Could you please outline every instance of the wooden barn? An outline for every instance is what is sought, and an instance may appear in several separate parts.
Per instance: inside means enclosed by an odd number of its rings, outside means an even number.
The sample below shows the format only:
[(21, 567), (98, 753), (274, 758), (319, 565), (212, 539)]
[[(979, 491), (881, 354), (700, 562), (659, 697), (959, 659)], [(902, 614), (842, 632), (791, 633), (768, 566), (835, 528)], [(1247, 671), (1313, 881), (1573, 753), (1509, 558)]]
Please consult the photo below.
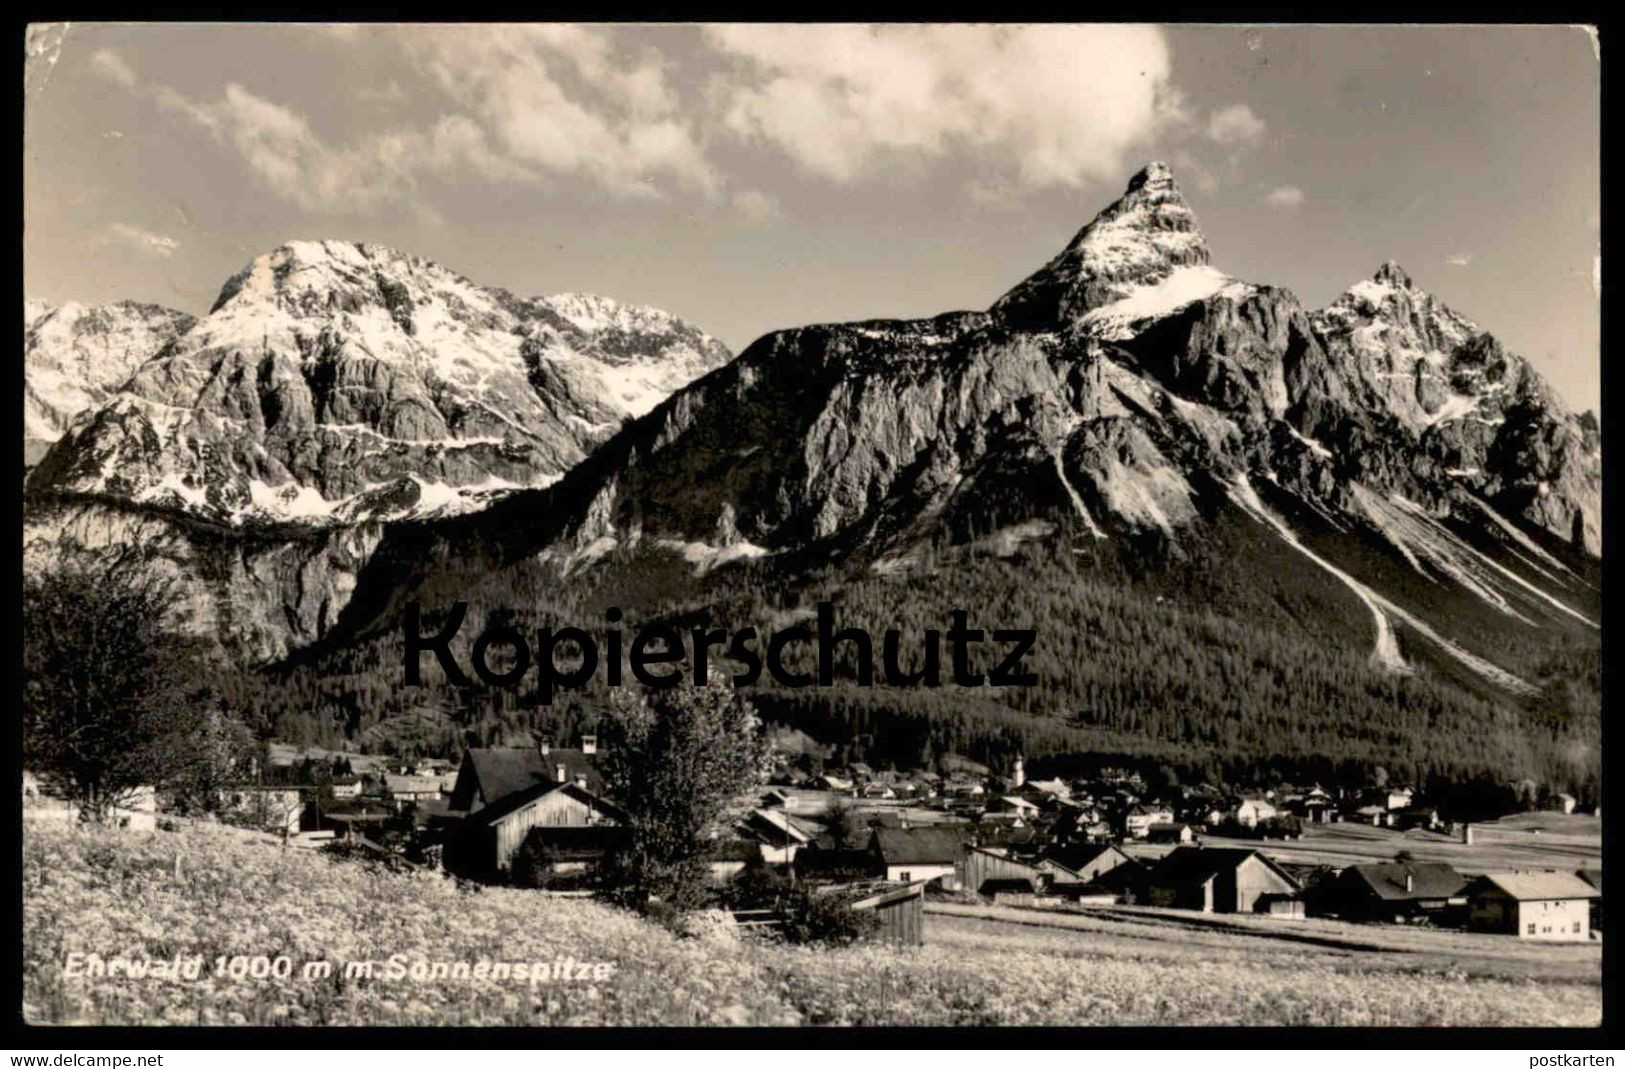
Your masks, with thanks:
[(1223, 913), (1251, 913), (1267, 902), (1296, 896), (1300, 890), (1296, 880), (1260, 852), (1245, 849), (1181, 846), (1169, 853), (1153, 867), (1147, 879), (1150, 905)]
[[(625, 818), (617, 806), (574, 783), (556, 784), (550, 779), (486, 805), (460, 822), (448, 837), (445, 859), (447, 870), (475, 879), (501, 879), (511, 871), (513, 859), (533, 829), (581, 829), (619, 826)], [(583, 836), (577, 834), (568, 837), (578, 847)], [(596, 843), (602, 836), (585, 836)]]
[(920, 945), (924, 943), (924, 892), (927, 881), (922, 880), (902, 885), (892, 884), (862, 889), (851, 903), (851, 908), (860, 911), (873, 911), (880, 921), (879, 937), (888, 942), (901, 945)]
[(1003, 852), (976, 846), (967, 846), (956, 872), (959, 885), (966, 890), (987, 894), (993, 892), (983, 889), (992, 886), (1001, 887), (1007, 891), (1017, 883), (1024, 885), (1028, 894), (1041, 890), (1049, 883), (1048, 874), (1036, 865), (1011, 858)]
[(1114, 869), (1133, 862), (1131, 858), (1120, 849), (1110, 844), (1073, 844), (1049, 847), (1037, 865), (1047, 872), (1056, 885), (1070, 884), (1085, 885), (1098, 882), (1102, 876)]
[(1465, 910), (1467, 902), (1465, 889), (1469, 881), (1448, 864), (1416, 862), (1387, 862), (1348, 866), (1317, 895), (1317, 909), (1351, 919), (1391, 921), (1415, 916), (1440, 916), (1454, 909)]

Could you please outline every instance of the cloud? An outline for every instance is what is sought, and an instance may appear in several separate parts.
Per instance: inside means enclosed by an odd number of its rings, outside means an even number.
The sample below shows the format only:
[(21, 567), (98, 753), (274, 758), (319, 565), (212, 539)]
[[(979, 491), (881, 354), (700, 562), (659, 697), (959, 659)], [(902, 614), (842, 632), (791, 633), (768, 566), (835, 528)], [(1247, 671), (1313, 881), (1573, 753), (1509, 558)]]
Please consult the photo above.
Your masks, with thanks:
[(1447, 258), (1446, 263), (1451, 266), (1460, 267), (1465, 267), (1469, 265), (1472, 259), (1470, 254), (1460, 253)]
[(231, 82), (217, 101), (199, 102), (163, 85), (153, 92), (160, 107), (187, 120), (239, 155), (262, 187), (274, 195), (308, 209), (365, 208), (399, 192), (406, 173), (387, 166), (390, 157), (400, 155), (383, 142), (347, 149), (333, 149), (317, 136), (304, 117), (290, 109), (256, 95), (240, 85)]
[(750, 223), (758, 225), (773, 222), (782, 217), (782, 211), (778, 200), (770, 194), (755, 189), (747, 189), (735, 193), (732, 198), (732, 206), (741, 218)]
[(179, 242), (168, 236), (142, 227), (121, 223), (114, 223), (104, 229), (97, 242), (102, 245), (121, 245), (157, 259), (169, 259), (179, 249)]
[(1235, 104), (1211, 113), (1206, 129), (1207, 136), (1219, 144), (1236, 147), (1248, 147), (1256, 144), (1262, 139), (1267, 125), (1246, 104)]
[(574, 25), (438, 27), (432, 34), (405, 32), (398, 39), (472, 122), (476, 120), (494, 146), (514, 164), (531, 172), (583, 177), (614, 193), (638, 197), (660, 196), (668, 185), (717, 196), (721, 177), (707, 157), (692, 117), (669, 83), (661, 56), (653, 51), (622, 48), (610, 32)]
[(1295, 209), (1302, 205), (1306, 198), (1306, 194), (1301, 188), (1290, 185), (1284, 185), (1273, 189), (1262, 198), (1264, 203), (1271, 206), (1286, 209)]
[(100, 75), (128, 89), (137, 87), (138, 79), (132, 68), (116, 53), (103, 47), (94, 53), (90, 61), (91, 68)]
[[(388, 106), (396, 126), (337, 139), (320, 134), (305, 114), (235, 83), (213, 95), (192, 95), (155, 83), (140, 91), (241, 158), (258, 185), (272, 195), (311, 210), (370, 212), (390, 203), (429, 212), (427, 179), (519, 183), (551, 188), (570, 181), (622, 198), (658, 199), (680, 193), (698, 196), (760, 221), (778, 214), (761, 188), (761, 166), (774, 163), (840, 186), (940, 168), (974, 201), (1018, 202), (1037, 191), (1123, 181), (1161, 140), (1196, 146), (1221, 141), (1232, 155), (1261, 136), (1264, 122), (1239, 103), (1197, 120), (1170, 79), (1170, 52), (1161, 30), (1146, 26), (798, 25), (757, 24), (672, 28), (656, 39), (645, 28), (546, 24), (328, 27), (323, 32), (349, 51), (363, 46), (395, 51), (398, 68), (356, 97)], [(138, 86), (127, 65), (110, 52), (96, 62), (105, 77)], [(1217, 176), (1205, 168), (1201, 188), (1217, 188)]]
[[(163, 85), (155, 88), (152, 94), (159, 107), (190, 122), (241, 157), (258, 184), (269, 193), (311, 211), (370, 211), (386, 203), (414, 203), (423, 176), (454, 177), (468, 173), (493, 181), (528, 180), (531, 176), (521, 167), (492, 151), (481, 128), (464, 117), (446, 116), (424, 130), (404, 129), (372, 135), (348, 146), (333, 146), (318, 136), (304, 116), (232, 82), (217, 101), (199, 102)], [(417, 204), (422, 212), (433, 214), (427, 206)]]
[(1156, 28), (1132, 26), (942, 26), (764, 25), (707, 26), (706, 41), (729, 61), (710, 86), (724, 134), (783, 153), (810, 174), (843, 184), (883, 171), (894, 157), (965, 157), (1025, 190), (1076, 186), (1091, 180), (1119, 180), (1130, 167), (1127, 155), (1143, 147), (1160, 125), (1170, 66), (1167, 44)]

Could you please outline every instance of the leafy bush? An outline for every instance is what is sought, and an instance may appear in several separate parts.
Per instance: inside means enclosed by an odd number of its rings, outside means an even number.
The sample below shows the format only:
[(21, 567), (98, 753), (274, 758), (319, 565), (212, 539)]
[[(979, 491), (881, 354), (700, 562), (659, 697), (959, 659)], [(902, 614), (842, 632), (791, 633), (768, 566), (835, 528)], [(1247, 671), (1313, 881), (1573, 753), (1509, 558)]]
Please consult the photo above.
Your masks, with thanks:
[(796, 893), (786, 908), (784, 932), (786, 940), (792, 943), (831, 946), (845, 946), (874, 937), (879, 932), (880, 920), (873, 910), (854, 910), (848, 900), (838, 893), (818, 893), (814, 891), (803, 890)]
[(773, 908), (788, 894), (791, 885), (788, 879), (761, 863), (753, 863), (748, 865), (733, 877), (723, 889), (721, 897), (724, 904), (733, 909)]

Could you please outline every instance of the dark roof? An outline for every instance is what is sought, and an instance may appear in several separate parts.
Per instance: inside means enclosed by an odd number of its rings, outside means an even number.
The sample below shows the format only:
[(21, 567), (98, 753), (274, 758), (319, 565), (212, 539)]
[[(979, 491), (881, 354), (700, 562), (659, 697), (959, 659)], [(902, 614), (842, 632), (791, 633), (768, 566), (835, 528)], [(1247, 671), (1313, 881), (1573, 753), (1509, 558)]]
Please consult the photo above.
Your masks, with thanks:
[(870, 846), (889, 864), (949, 864), (957, 861), (963, 854), (966, 836), (959, 828), (941, 826), (907, 829), (880, 828), (875, 830)]
[(1099, 874), (1085, 886), (1091, 889), (1108, 891), (1119, 893), (1131, 889), (1139, 889), (1145, 883), (1148, 871), (1144, 865), (1132, 858), (1127, 858), (1125, 861)]
[(797, 875), (804, 878), (847, 879), (871, 876), (884, 870), (878, 867), (874, 854), (867, 850), (853, 849), (803, 849), (795, 855), (794, 866)]
[(1257, 851), (1240, 848), (1225, 848), (1180, 846), (1163, 858), (1151, 869), (1150, 882), (1157, 886), (1204, 883), (1222, 872), (1236, 869), (1250, 857), (1256, 857), (1294, 887), (1298, 886), (1294, 879), (1266, 856)]
[[(1355, 881), (1381, 899), (1389, 901), (1422, 898), (1447, 898), (1460, 894), (1469, 881), (1448, 864), (1391, 862), (1353, 865), (1346, 869), (1344, 878)], [(1411, 877), (1412, 889), (1406, 890), (1407, 875)]]
[(538, 799), (556, 792), (561, 792), (576, 799), (618, 821), (624, 821), (625, 813), (612, 803), (588, 790), (578, 787), (573, 783), (557, 784), (549, 780), (540, 782), (525, 790), (508, 794), (497, 802), (474, 812), (467, 819), (475, 825), (489, 825), (511, 814)]
[(565, 781), (572, 781), (578, 776), (586, 776), (588, 789), (596, 793), (602, 793), (603, 783), (592, 756), (583, 754), (580, 750), (552, 748), (545, 755), (535, 748), (469, 748), (459, 775), (473, 775), (488, 805), (494, 804), (509, 795), (532, 788), (542, 781), (557, 784), (556, 774), (561, 763), (565, 768)]
[(1042, 857), (1073, 873), (1078, 873), (1108, 852), (1119, 852), (1115, 846), (1108, 844), (1076, 844), (1064, 846), (1052, 846), (1045, 850)]
[(1163, 835), (1176, 835), (1191, 828), (1190, 824), (1183, 822), (1160, 822), (1149, 825), (1148, 834), (1152, 836)]

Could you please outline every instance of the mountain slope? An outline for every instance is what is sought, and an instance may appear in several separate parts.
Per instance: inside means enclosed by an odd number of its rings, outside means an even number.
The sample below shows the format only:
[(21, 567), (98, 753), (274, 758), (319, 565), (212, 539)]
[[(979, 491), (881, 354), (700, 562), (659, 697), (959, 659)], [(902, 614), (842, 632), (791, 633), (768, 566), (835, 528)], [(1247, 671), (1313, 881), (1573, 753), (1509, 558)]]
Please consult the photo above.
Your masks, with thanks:
[(89, 307), (73, 302), (55, 306), (31, 299), (24, 302), (23, 368), (24, 372), (24, 466), (35, 464), (80, 414), (102, 403), (129, 380), (135, 370), (192, 327), (196, 318), (180, 311), (129, 301)]
[(1402, 269), (1390, 262), (1314, 316), (1315, 328), (1350, 384), (1370, 410), (1391, 415), (1445, 473), (1506, 513), (1569, 540), (1593, 556), (1601, 554), (1600, 432), (1594, 417), (1572, 415), (1528, 363), (1474, 323), (1416, 287)]
[(582, 294), (526, 299), (476, 285), (438, 265), (381, 246), (296, 241), (260, 257), (227, 282), (210, 313), (136, 371), (116, 394), (80, 418), (39, 463), (27, 481), (25, 559), (31, 567), (134, 551), (185, 580), (197, 623), (252, 660), (274, 659), (319, 638), (346, 602), (358, 572), (390, 521), (467, 513), (516, 490), (549, 485), (623, 425), (685, 383), (730, 359), (720, 343), (668, 313)]
[(111, 498), (235, 526), (275, 523), (338, 524), (464, 511), (511, 489), (547, 485), (628, 418), (643, 414), (668, 392), (729, 358), (721, 345), (668, 314), (581, 295), (525, 300), (474, 285), (440, 266), (381, 247), (332, 242), (294, 242), (259, 258), (227, 283), (210, 314), (73, 432), (43, 461), (31, 484), (60, 494)]
[(1040, 541), (1050, 553), (1083, 554), (1141, 578), (1174, 573), (1228, 538), (1253, 547), (1237, 572), (1291, 557), (1337, 620), (1331, 629), (1382, 673), (1412, 673), (1419, 663), (1502, 698), (1527, 699), (1535, 690), (1528, 661), (1509, 652), (1564, 636), (1593, 643), (1601, 620), (1594, 539), (1600, 537), (1600, 445), (1519, 357), (1415, 287), (1391, 264), (1325, 311), (1308, 313), (1289, 291), (1235, 280), (1219, 271), (1169, 170), (1153, 163), (1053, 260), (983, 312), (809, 327), (772, 333), (625, 429), (557, 485), (461, 523), (390, 531), (375, 582), (365, 575), (339, 635), (384, 629), (418, 577), (451, 589), (492, 570), (533, 560), (563, 579), (618, 567), (627, 554), (665, 554), (691, 572), (690, 585), (720, 564), (753, 559), (786, 582), (815, 568), (864, 567), (906, 577), (932, 547), (991, 538)]
[[(340, 282), (256, 281), (252, 269), (221, 300), (228, 345), (187, 340), (209, 371), (167, 355), (137, 376), (141, 417), (177, 396), (203, 399), (167, 429), (88, 434), (35, 476), (40, 551), (91, 538), (107, 549), (133, 540), (203, 581), (212, 622), (252, 661), (290, 657), (256, 703), (362, 727), (401, 712), (399, 624), (404, 603), (472, 602), (468, 642), (484, 617), (586, 625), (607, 607), (694, 625), (780, 627), (826, 595), (874, 629), (942, 626), (951, 606), (1006, 613), (988, 626), (1034, 626), (1042, 684), (1002, 691), (849, 687), (759, 695), (779, 715), (835, 726), (898, 762), (946, 748), (1222, 755), (1250, 777), (1273, 754), (1319, 764), (1342, 759), (1468, 776), (1516, 769), (1576, 784), (1594, 775), (1599, 702), (1592, 678), (1600, 647), (1600, 440), (1593, 420), (1572, 415), (1524, 362), (1388, 264), (1325, 310), (1309, 311), (1286, 289), (1237, 280), (1219, 270), (1169, 169), (1153, 164), (1051, 261), (988, 308), (914, 320), (818, 325), (773, 333), (654, 404), (636, 374), (597, 362), (537, 358), (511, 408), (498, 407), (515, 378), (483, 396), (458, 373), (511, 374), (499, 336), (531, 339), (584, 312), (571, 300), (529, 318), (446, 280), (405, 308), (409, 333), (361, 267), (338, 255)], [(535, 697), (442, 689), (412, 695), (510, 738)], [(531, 481), (507, 475), (481, 406), (558, 416), (532, 434), (504, 437)], [(142, 496), (215, 465), (228, 491), (194, 502)], [(445, 505), (425, 505), (422, 492), (372, 496), (400, 471), (445, 486)], [(245, 336), (261, 318), (294, 340), (257, 360)], [(270, 286), (273, 307), (229, 331), (232, 302)], [(317, 495), (323, 508), (299, 514), (253, 484)], [(142, 442), (129, 484), (102, 461)], [(583, 402), (619, 387), (626, 423)], [(194, 429), (232, 420), (247, 433), (210, 440)], [(453, 340), (417, 355), (419, 328)], [(337, 436), (340, 464), (323, 465), (324, 436)], [(590, 696), (571, 696), (568, 717), (590, 716)], [(519, 486), (483, 500), (497, 477)], [(412, 267), (391, 270), (413, 294)]]

